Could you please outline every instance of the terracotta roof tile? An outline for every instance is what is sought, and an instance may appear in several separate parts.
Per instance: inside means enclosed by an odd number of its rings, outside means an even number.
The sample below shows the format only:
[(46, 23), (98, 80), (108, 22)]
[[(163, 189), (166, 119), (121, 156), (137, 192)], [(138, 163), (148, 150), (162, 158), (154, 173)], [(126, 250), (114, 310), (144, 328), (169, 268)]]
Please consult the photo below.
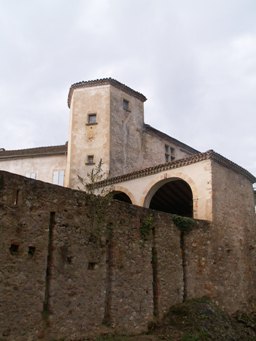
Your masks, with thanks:
[(64, 156), (67, 152), (67, 143), (64, 145), (53, 146), (41, 147), (31, 148), (27, 149), (9, 150), (0, 150), (0, 159), (1, 159), (22, 158), (35, 156), (39, 156), (60, 155), (64, 154)]
[(116, 177), (106, 179), (95, 184), (91, 187), (99, 188), (104, 186), (108, 186), (113, 184), (138, 178), (147, 176), (161, 172), (166, 170), (173, 169), (185, 166), (205, 160), (209, 159), (213, 160), (218, 163), (227, 168), (231, 169), (236, 172), (246, 177), (252, 183), (256, 182), (256, 178), (250, 173), (245, 169), (212, 150), (210, 150), (204, 153), (198, 153), (186, 158), (185, 158), (151, 167)]
[(71, 85), (68, 96), (68, 107), (70, 107), (72, 97), (74, 89), (81, 88), (91, 87), (105, 85), (111, 85), (117, 88), (142, 101), (144, 103), (147, 99), (144, 95), (134, 90), (122, 83), (112, 78), (104, 78), (102, 79), (101, 79), (85, 81), (78, 82)]

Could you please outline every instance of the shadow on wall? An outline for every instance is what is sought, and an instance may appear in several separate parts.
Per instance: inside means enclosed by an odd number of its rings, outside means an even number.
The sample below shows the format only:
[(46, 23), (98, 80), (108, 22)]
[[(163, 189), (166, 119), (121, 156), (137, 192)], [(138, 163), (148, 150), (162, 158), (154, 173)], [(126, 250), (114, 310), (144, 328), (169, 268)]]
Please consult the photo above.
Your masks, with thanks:
[(152, 197), (149, 204), (149, 208), (156, 210), (188, 217), (193, 217), (193, 196), (192, 191), (188, 183), (183, 180), (179, 179), (169, 179), (156, 184), (150, 191)]

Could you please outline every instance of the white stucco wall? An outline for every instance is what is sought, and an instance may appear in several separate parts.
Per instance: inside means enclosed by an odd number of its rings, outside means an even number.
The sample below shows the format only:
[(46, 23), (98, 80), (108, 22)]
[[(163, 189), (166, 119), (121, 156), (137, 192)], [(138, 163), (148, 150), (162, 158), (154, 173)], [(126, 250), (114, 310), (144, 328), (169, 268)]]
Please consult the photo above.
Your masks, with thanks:
[(67, 159), (65, 155), (53, 155), (51, 156), (47, 156), (24, 158), (20, 158), (4, 160), (1, 160), (0, 165), (0, 169), (6, 171), (17, 174), (30, 177), (29, 174), (35, 173), (36, 179), (50, 183), (53, 183), (53, 171), (64, 171), (65, 173)]
[[(69, 141), (68, 146), (67, 172), (65, 185), (68, 187), (75, 188), (79, 187), (78, 175), (85, 179), (88, 173), (94, 167), (86, 164), (88, 155), (93, 155), (95, 165), (97, 165), (102, 158), (104, 171), (108, 174), (109, 170), (109, 164), (110, 118), (110, 85), (102, 85), (104, 86), (87, 87), (74, 89), (70, 111)], [(96, 114), (96, 124), (90, 125), (88, 123), (88, 114)]]
[(132, 204), (145, 207), (149, 207), (151, 198), (160, 186), (173, 179), (181, 179), (188, 183), (192, 191), (193, 197), (193, 217), (196, 219), (202, 219), (212, 221), (212, 168), (210, 160), (205, 160), (196, 163), (169, 170), (162, 171), (156, 174), (149, 175), (126, 181), (120, 182), (111, 186), (111, 191), (120, 191), (125, 193), (130, 197)]

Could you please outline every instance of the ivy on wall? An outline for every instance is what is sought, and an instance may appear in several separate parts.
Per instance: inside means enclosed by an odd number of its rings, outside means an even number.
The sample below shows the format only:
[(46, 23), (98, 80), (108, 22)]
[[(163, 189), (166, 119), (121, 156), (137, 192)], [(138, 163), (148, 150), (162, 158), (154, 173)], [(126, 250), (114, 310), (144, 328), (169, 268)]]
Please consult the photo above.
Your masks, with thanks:
[(188, 232), (196, 225), (196, 221), (194, 219), (187, 217), (176, 215), (172, 215), (172, 219), (177, 228), (184, 232)]

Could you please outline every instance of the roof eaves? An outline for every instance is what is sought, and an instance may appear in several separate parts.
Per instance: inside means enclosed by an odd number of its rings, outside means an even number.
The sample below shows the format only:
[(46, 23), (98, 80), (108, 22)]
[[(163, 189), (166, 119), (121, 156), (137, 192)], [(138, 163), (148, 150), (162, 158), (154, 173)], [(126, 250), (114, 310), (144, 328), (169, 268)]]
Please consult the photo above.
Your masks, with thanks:
[(108, 186), (118, 183), (131, 180), (138, 178), (155, 174), (160, 172), (185, 166), (209, 159), (213, 160), (221, 165), (233, 170), (238, 173), (243, 175), (252, 183), (256, 182), (256, 178), (250, 173), (246, 170), (238, 165), (212, 150), (210, 150), (204, 153), (197, 153), (185, 158), (151, 167), (130, 173), (123, 175), (107, 179), (94, 184), (94, 185), (90, 187), (97, 188)]
[(173, 143), (180, 146), (180, 147), (186, 149), (184, 150), (188, 151), (193, 154), (198, 153), (199, 153), (199, 151), (178, 140), (166, 134), (161, 131), (160, 131), (153, 127), (148, 124), (144, 124), (145, 130), (146, 132), (155, 134), (156, 135), (168, 140)]
[(0, 151), (0, 160), (13, 159), (22, 158), (35, 157), (39, 157), (57, 155), (66, 155), (67, 153), (67, 144), (63, 145), (56, 146), (40, 147), (26, 149), (10, 150), (8, 150)]
[(69, 90), (68, 97), (68, 106), (70, 109), (71, 101), (74, 89), (90, 87), (97, 86), (107, 85), (111, 85), (129, 94), (142, 101), (144, 103), (147, 99), (144, 95), (136, 91), (122, 83), (112, 78), (102, 78), (104, 79), (100, 79), (85, 81), (83, 81), (72, 84)]

